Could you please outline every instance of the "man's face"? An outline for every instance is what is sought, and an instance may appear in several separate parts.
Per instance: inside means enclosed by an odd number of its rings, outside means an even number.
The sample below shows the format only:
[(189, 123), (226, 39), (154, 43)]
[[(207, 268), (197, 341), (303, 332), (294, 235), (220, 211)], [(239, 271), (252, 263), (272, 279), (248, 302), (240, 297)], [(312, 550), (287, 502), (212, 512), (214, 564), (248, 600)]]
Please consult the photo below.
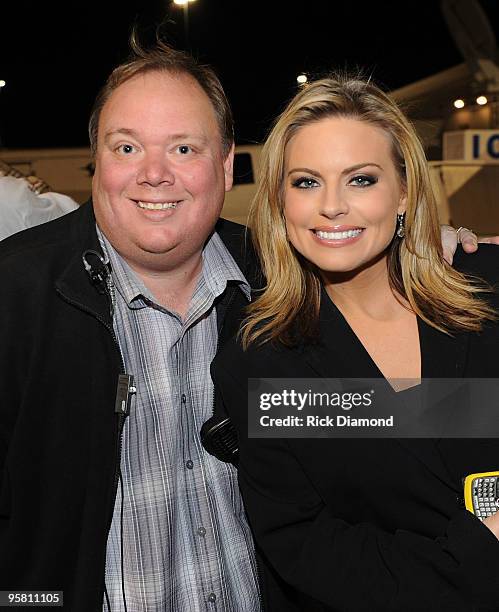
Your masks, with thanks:
[(93, 199), (96, 218), (99, 226), (113, 246), (137, 272), (159, 272), (174, 269), (198, 260), (204, 244), (219, 216), (223, 204), (224, 192), (231, 188), (233, 151), (224, 160), (221, 137), (212, 103), (199, 85), (189, 75), (155, 71), (139, 75), (120, 85), (105, 103), (99, 119), (96, 167), (93, 183)]

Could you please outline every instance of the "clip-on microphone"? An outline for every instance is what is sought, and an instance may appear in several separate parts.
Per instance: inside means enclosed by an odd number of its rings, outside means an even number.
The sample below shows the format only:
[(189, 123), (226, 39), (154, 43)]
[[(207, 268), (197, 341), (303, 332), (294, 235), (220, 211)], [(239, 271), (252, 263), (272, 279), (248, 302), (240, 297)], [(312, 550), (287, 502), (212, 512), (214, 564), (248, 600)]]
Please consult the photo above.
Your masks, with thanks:
[(107, 279), (110, 275), (109, 263), (109, 259), (102, 257), (102, 255), (96, 251), (92, 250), (86, 250), (82, 256), (83, 265), (90, 278), (91, 282), (95, 285), (99, 293), (106, 293), (106, 283)]

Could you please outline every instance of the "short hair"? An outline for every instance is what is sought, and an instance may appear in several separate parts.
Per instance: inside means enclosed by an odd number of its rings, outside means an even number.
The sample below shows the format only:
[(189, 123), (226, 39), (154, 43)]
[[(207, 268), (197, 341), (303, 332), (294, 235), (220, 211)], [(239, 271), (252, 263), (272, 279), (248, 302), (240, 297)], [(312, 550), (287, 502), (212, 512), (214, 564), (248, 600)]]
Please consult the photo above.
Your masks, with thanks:
[(291, 345), (317, 334), (321, 280), (318, 269), (298, 253), (288, 240), (284, 212), (284, 180), (286, 148), (292, 137), (303, 127), (330, 117), (351, 118), (378, 127), (386, 133), (391, 142), (392, 158), (407, 198), (404, 240), (394, 236), (388, 248), (388, 271), (391, 289), (408, 300), (413, 311), (431, 325), (444, 332), (479, 330), (482, 320), (493, 317), (491, 309), (475, 295), (479, 290), (462, 275), (447, 265), (443, 258), (435, 197), (423, 148), (415, 129), (393, 99), (370, 80), (346, 74), (335, 74), (305, 85), (290, 102), (274, 124), (262, 151), (259, 184), (248, 218), (253, 240), (267, 281), (266, 289), (248, 308), (249, 315), (242, 328), (243, 347), (258, 339), (264, 342), (269, 340)]
[(171, 74), (184, 74), (193, 78), (209, 98), (215, 113), (221, 136), (224, 158), (228, 155), (234, 141), (234, 128), (232, 112), (229, 103), (219, 79), (211, 67), (200, 63), (189, 53), (175, 49), (158, 39), (152, 48), (144, 48), (138, 41), (134, 32), (129, 40), (132, 52), (127, 61), (119, 65), (112, 71), (104, 85), (98, 93), (93, 105), (89, 121), (89, 136), (92, 155), (95, 156), (97, 150), (98, 126), (101, 112), (105, 104), (112, 94), (119, 86), (138, 75), (154, 72), (167, 72)]

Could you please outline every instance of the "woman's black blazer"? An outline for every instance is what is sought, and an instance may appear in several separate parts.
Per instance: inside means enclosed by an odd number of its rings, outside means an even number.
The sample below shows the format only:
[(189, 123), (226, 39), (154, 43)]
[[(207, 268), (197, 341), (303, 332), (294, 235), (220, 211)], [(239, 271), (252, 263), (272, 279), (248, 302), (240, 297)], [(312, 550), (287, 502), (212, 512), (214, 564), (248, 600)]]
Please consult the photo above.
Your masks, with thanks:
[[(259, 554), (261, 585), (266, 610), (271, 612), (320, 610), (382, 612), (499, 610), (499, 543), (491, 532), (462, 506), (462, 476), (474, 472), (499, 470), (499, 430), (496, 439), (249, 439), (247, 435), (247, 379), (263, 377), (382, 377), (381, 373), (337, 309), (324, 299), (321, 307), (319, 343), (292, 348), (275, 348), (268, 344), (244, 352), (234, 340), (215, 358), (212, 368), (218, 406), (227, 412), (237, 429), (239, 440), (239, 481)], [(418, 318), (423, 378), (478, 377), (499, 377), (499, 326), (492, 322), (480, 333), (462, 333), (451, 337), (432, 328)], [(499, 280), (499, 247), (481, 245), (477, 255), (457, 254), (455, 265), (463, 271), (476, 274), (494, 284)], [(499, 311), (498, 293), (490, 297)]]

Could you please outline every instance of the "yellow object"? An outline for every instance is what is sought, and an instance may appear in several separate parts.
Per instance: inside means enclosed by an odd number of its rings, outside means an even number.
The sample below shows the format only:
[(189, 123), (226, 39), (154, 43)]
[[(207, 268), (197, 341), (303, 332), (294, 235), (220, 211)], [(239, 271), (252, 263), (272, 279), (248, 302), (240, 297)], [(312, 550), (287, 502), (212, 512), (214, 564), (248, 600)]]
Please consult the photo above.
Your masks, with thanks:
[(493, 514), (499, 510), (499, 471), (494, 471), (490, 472), (476, 473), (467, 476), (464, 480), (464, 497), (466, 509), (482, 520)]

